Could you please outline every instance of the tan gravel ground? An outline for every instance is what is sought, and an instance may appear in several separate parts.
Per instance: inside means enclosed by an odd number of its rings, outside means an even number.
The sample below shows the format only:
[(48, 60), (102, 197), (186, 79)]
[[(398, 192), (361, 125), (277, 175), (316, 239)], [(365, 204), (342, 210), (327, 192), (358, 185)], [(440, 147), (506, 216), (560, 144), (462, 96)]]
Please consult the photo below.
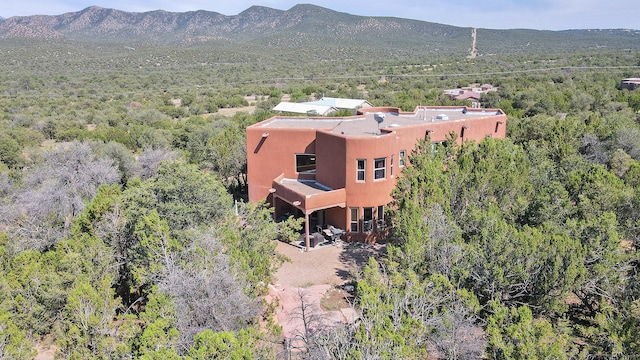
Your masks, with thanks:
[(306, 252), (295, 246), (284, 243), (279, 243), (275, 251), (288, 257), (292, 261), (284, 263), (276, 273), (274, 283), (269, 285), (270, 291), (267, 301), (273, 301), (277, 300), (279, 305), (276, 314), (276, 320), (283, 330), (283, 336), (287, 338), (294, 338), (302, 333), (303, 325), (299, 315), (300, 311), (300, 294), (305, 297), (305, 301), (312, 305), (311, 311), (322, 318), (325, 326), (334, 326), (354, 321), (358, 315), (345, 303), (345, 307), (326, 311), (321, 308), (321, 299), (330, 291), (341, 290), (342, 285), (353, 279), (353, 274), (357, 274), (371, 256), (377, 256), (385, 251), (386, 246), (382, 245), (350, 244), (340, 243), (336, 246), (331, 244), (319, 247)]

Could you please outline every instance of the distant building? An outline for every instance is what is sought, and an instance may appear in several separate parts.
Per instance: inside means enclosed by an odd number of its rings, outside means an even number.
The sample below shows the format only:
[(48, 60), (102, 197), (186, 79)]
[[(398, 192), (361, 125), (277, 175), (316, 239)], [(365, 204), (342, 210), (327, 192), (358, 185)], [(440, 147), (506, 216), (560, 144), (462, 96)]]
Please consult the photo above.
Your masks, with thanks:
[(495, 91), (498, 89), (493, 86), (489, 84), (482, 84), (484, 85), (464, 87), (453, 89), (447, 89), (442, 92), (452, 100), (470, 100), (473, 108), (481, 108), (480, 99), (482, 94), (488, 92)]
[(373, 105), (366, 100), (358, 99), (332, 98), (324, 97), (322, 99), (315, 101), (298, 103), (288, 102), (281, 102), (272, 110), (286, 113), (307, 114), (311, 114), (323, 116), (327, 116), (336, 111), (342, 109), (357, 110), (355, 109), (371, 107)]
[(272, 109), (277, 112), (287, 113), (304, 114), (316, 116), (327, 116), (338, 110), (332, 106), (320, 105), (316, 105), (305, 103), (286, 102), (282, 102)]
[(372, 107), (373, 105), (366, 100), (360, 99), (333, 98), (331, 97), (324, 97), (321, 99), (316, 101), (306, 102), (306, 104), (323, 105), (327, 106), (331, 106), (337, 109), (356, 109)]
[(621, 89), (636, 90), (634, 89), (640, 88), (640, 78), (630, 78), (626, 79), (621, 80)]
[(444, 141), (451, 132), (455, 133), (459, 143), (469, 140), (479, 141), (488, 137), (505, 138), (507, 116), (499, 109), (473, 109), (461, 106), (453, 107), (420, 107), (411, 112), (403, 112), (393, 107), (370, 107), (357, 110), (357, 115), (342, 117), (302, 117), (276, 116), (250, 126), (246, 130), (247, 162), (247, 177), (250, 202), (265, 200), (273, 206), (275, 219), (291, 214), (305, 218), (305, 245), (310, 247), (310, 232), (332, 226), (346, 231), (344, 237), (348, 240), (374, 242), (387, 236), (388, 232), (385, 212), (392, 200), (391, 194), (401, 170), (409, 161), (409, 156), (419, 140), (428, 136), (433, 143)]
[(466, 91), (454, 97), (454, 99), (459, 100), (471, 100), (473, 104), (474, 103), (478, 103), (479, 105), (479, 101), (482, 95), (473, 91)]

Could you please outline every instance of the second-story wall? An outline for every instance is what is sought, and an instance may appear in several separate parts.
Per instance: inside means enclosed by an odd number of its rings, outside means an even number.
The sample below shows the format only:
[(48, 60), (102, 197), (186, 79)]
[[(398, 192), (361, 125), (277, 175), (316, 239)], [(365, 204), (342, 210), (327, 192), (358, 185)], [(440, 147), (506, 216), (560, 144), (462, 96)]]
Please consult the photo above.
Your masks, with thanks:
[[(346, 177), (345, 186), (349, 207), (367, 207), (388, 204), (391, 200), (391, 192), (395, 186), (395, 179), (398, 173), (397, 154), (397, 142), (394, 134), (386, 134), (373, 137), (358, 137), (348, 138), (346, 149)], [(375, 165), (376, 159), (384, 159), (384, 173), (382, 178), (376, 179)], [(359, 161), (364, 161), (364, 180), (357, 179)], [(392, 156), (394, 164), (394, 174), (391, 176), (391, 160)]]
[(469, 119), (447, 122), (432, 122), (428, 120), (421, 124), (417, 125), (394, 129), (398, 143), (399, 148), (410, 149), (415, 148), (417, 141), (421, 139), (425, 139), (428, 135), (432, 143), (445, 141), (451, 132), (455, 133), (459, 144), (471, 140), (478, 142), (487, 137), (504, 138), (506, 135), (506, 116), (501, 114), (489, 117), (484, 117), (476, 119)]
[(250, 181), (249, 192), (249, 199), (267, 199), (273, 180), (284, 172), (284, 177), (289, 178), (314, 179), (316, 175), (308, 174), (297, 174), (295, 170), (295, 153), (315, 153), (316, 139), (316, 131), (312, 129), (285, 129), (273, 128), (265, 129), (258, 127), (248, 127), (246, 131), (247, 153), (247, 176)]
[(319, 130), (316, 134), (316, 180), (320, 183), (334, 189), (344, 188), (346, 175), (345, 160), (346, 162), (345, 154), (347, 141), (344, 137), (338, 136), (330, 132)]
[[(342, 120), (333, 118), (320, 119), (278, 117), (247, 127), (247, 167), (249, 186), (249, 200), (269, 199), (273, 180), (281, 175), (285, 178), (314, 180), (332, 189), (345, 189), (347, 206), (360, 208), (385, 205), (390, 202), (396, 179), (401, 173), (403, 162), (409, 166), (409, 156), (419, 140), (429, 136), (432, 142), (445, 141), (450, 133), (454, 133), (459, 143), (471, 140), (478, 142), (487, 137), (505, 138), (507, 117), (499, 110), (481, 110), (450, 108), (442, 108), (442, 113), (461, 118), (452, 120), (427, 117), (417, 119), (413, 124), (402, 123), (403, 115), (410, 119), (413, 113), (400, 113), (394, 108), (373, 108), (366, 111), (395, 114), (398, 124), (388, 118), (388, 125), (384, 124), (376, 131), (365, 130), (350, 134), (358, 123), (350, 122), (351, 128), (337, 129)], [(315, 154), (316, 173), (296, 173), (296, 154)], [(384, 175), (376, 177), (376, 159), (384, 159)], [(357, 178), (359, 160), (364, 161), (364, 180)], [(362, 127), (370, 125), (363, 123)]]

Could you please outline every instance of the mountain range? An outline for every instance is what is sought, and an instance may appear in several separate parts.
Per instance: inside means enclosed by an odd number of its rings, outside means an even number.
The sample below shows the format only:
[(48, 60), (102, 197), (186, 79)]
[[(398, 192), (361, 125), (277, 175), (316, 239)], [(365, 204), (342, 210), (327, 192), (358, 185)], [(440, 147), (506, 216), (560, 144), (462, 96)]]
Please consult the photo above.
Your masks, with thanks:
[[(170, 12), (160, 10), (141, 13), (128, 12), (92, 6), (80, 11), (56, 15), (17, 16), (4, 19), (0, 18), (0, 39), (62, 39), (89, 42), (111, 40), (139, 41), (168, 44), (187, 44), (208, 42), (229, 44), (236, 42), (256, 46), (283, 47), (313, 46), (318, 44), (342, 46), (409, 49), (420, 52), (446, 52), (450, 53), (469, 52), (472, 41), (472, 29), (422, 21), (398, 18), (361, 16), (344, 13), (313, 5), (297, 5), (288, 10), (278, 10), (261, 6), (253, 6), (237, 15), (229, 16), (210, 11)], [(529, 52), (598, 49), (640, 49), (640, 30), (615, 29), (550, 31), (521, 29), (505, 30), (477, 29), (477, 44), (479, 53)]]

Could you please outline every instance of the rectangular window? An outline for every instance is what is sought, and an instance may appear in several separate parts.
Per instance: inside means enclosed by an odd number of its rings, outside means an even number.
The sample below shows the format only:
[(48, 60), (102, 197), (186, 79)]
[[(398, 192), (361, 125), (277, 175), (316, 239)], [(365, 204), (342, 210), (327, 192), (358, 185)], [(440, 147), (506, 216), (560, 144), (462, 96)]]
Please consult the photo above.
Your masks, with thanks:
[(374, 159), (374, 179), (382, 179), (386, 178), (386, 158), (378, 158)]
[(367, 207), (363, 209), (363, 232), (371, 232), (373, 229), (374, 218), (373, 216), (374, 212), (372, 207)]
[(399, 166), (401, 167), (405, 166), (406, 152), (406, 150), (400, 150), (399, 155)]
[(390, 164), (390, 176), (393, 176), (394, 174), (394, 154), (391, 155)]
[(384, 213), (384, 206), (382, 205), (377, 207), (377, 218), (376, 222), (377, 226), (377, 231), (382, 231), (386, 229), (386, 225)]
[(358, 208), (350, 208), (350, 232), (355, 233), (359, 232), (359, 213)]
[(366, 160), (364, 159), (357, 159), (357, 181), (365, 181), (366, 177), (365, 178), (366, 170)]
[(295, 154), (296, 164), (296, 172), (306, 174), (315, 174), (316, 170), (316, 158), (315, 154)]

